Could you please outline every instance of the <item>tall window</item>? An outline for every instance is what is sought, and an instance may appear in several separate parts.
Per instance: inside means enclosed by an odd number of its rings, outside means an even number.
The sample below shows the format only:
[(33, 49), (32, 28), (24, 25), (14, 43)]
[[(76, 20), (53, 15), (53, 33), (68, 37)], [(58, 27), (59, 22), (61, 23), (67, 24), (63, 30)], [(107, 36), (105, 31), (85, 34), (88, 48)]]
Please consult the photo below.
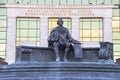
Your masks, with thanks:
[(120, 58), (120, 10), (116, 8), (117, 9), (113, 9), (113, 15), (112, 20), (113, 18), (112, 23), (112, 29), (113, 37), (114, 51), (114, 59)]
[[(49, 18), (49, 27), (48, 30), (50, 35), (51, 30), (55, 27), (57, 26), (57, 22), (58, 18)], [(64, 23), (63, 26), (67, 28), (70, 32), (71, 34), (71, 19), (69, 18), (63, 18)]]
[(38, 18), (17, 18), (17, 34), (16, 43), (17, 47), (19, 45), (30, 45), (39, 46), (40, 44), (40, 19)]
[(5, 58), (6, 48), (6, 32), (7, 34), (6, 22), (7, 18), (6, 20), (7, 16), (6, 18), (6, 8), (0, 8), (0, 57)]
[(87, 19), (84, 18), (82, 19), (80, 19), (80, 41), (83, 42), (87, 41), (90, 42), (97, 42), (102, 41), (103, 37), (102, 26), (102, 18), (85, 18)]

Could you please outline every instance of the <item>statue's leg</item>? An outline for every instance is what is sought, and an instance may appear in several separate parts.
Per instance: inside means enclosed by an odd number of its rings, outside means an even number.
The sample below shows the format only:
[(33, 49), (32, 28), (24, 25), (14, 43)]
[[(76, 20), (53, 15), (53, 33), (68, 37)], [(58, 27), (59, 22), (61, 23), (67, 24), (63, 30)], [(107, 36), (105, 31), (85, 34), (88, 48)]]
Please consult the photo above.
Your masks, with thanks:
[(70, 49), (70, 43), (66, 43), (66, 45), (64, 57), (64, 59), (63, 57), (64, 61), (67, 61), (67, 55)]
[(54, 41), (53, 47), (54, 45), (54, 50), (56, 57), (56, 61), (60, 61), (59, 50), (59, 43), (55, 42)]

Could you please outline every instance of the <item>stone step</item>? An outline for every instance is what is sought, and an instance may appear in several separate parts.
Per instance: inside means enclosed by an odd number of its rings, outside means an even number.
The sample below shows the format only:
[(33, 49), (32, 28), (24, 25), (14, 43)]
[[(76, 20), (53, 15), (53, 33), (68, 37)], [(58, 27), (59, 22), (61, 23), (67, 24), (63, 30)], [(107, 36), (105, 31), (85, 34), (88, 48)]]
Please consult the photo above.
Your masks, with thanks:
[(11, 78), (7, 77), (9, 78), (0, 78), (0, 80), (120, 80), (116, 78), (107, 78), (95, 77), (97, 78), (89, 77), (71, 77), (67, 78), (63, 77), (64, 78), (60, 77), (21, 77)]
[(80, 62), (82, 63), (78, 62), (40, 62), (42, 63), (34, 62), (23, 62), (23, 63), (8, 65), (0, 66), (0, 80), (119, 80), (120, 78), (120, 66), (116, 64), (106, 64), (92, 63), (88, 62), (90, 63), (85, 62), (87, 63)]

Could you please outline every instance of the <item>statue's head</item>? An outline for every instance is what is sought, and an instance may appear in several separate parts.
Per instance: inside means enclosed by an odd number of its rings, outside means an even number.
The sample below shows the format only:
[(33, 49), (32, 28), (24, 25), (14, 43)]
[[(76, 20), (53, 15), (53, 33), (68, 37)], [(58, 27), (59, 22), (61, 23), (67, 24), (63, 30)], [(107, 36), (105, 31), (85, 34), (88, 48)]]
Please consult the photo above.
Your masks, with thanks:
[(62, 18), (59, 18), (57, 22), (58, 25), (62, 26), (64, 21), (63, 22)]

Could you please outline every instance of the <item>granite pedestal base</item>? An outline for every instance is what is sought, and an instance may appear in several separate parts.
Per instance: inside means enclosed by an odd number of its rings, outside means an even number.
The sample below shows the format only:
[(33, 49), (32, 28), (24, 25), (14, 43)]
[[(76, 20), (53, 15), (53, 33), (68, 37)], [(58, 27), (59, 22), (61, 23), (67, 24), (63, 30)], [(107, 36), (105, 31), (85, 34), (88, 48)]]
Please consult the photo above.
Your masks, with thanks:
[(42, 63), (34, 62), (24, 62), (22, 63), (3, 66), (0, 66), (0, 80), (119, 80), (120, 78), (120, 66), (116, 64), (101, 64), (90, 62), (89, 63), (85, 62), (40, 62)]

